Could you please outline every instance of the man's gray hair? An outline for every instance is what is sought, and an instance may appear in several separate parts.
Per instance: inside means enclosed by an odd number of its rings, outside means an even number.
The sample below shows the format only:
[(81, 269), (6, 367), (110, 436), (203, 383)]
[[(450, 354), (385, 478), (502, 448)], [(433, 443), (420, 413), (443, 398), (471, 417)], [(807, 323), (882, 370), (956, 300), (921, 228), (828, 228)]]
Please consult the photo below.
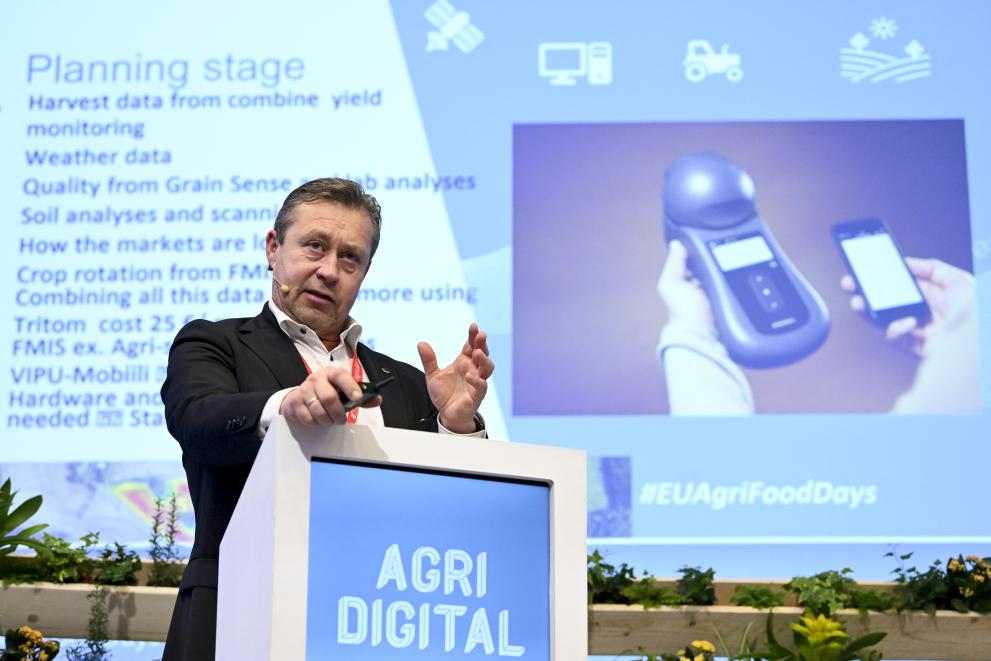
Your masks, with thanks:
[(375, 198), (366, 192), (360, 184), (354, 181), (338, 178), (321, 178), (306, 183), (298, 187), (287, 196), (277, 216), (274, 226), (277, 240), (280, 245), (284, 242), (289, 226), (295, 219), (295, 211), (302, 204), (321, 202), (336, 203), (350, 209), (359, 209), (366, 212), (372, 224), (372, 237), (370, 259), (375, 253), (379, 244), (381, 229), (381, 207)]

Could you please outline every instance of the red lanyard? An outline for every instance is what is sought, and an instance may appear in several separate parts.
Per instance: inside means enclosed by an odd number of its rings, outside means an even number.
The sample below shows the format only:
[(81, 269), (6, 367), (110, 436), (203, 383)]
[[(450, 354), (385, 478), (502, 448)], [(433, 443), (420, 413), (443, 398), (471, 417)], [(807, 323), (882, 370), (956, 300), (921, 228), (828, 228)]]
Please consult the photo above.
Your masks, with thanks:
[[(355, 350), (352, 360), (352, 366), (351, 370), (353, 379), (358, 383), (361, 383), (363, 376), (363, 370), (358, 360), (357, 351)], [(356, 407), (347, 412), (347, 424), (355, 424), (358, 418), (359, 408)], [(312, 373), (311, 369), (304, 357), (300, 353), (300, 357), (308, 374)]]

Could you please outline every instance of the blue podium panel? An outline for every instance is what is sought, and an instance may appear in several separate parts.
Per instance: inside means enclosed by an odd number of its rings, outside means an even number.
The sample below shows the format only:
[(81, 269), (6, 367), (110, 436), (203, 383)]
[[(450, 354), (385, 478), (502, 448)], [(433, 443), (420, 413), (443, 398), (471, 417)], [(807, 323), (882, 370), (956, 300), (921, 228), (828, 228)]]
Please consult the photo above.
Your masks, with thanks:
[(509, 657), (549, 661), (550, 573), (550, 488), (545, 484), (314, 458), (312, 462), (307, 621), (307, 659), (345, 659), (355, 661), (394, 659), (440, 660)]

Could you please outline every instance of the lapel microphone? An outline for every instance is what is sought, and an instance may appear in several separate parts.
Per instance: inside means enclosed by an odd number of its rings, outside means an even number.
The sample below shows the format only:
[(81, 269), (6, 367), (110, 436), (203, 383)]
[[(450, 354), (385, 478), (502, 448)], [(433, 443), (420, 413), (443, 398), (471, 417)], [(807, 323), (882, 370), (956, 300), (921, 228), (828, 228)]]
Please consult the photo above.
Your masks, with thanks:
[(287, 285), (283, 284), (277, 279), (275, 278), (273, 269), (270, 264), (268, 268), (269, 271), (273, 273), (272, 280), (277, 284), (278, 284), (280, 289), (283, 294), (287, 294), (291, 291), (291, 287)]

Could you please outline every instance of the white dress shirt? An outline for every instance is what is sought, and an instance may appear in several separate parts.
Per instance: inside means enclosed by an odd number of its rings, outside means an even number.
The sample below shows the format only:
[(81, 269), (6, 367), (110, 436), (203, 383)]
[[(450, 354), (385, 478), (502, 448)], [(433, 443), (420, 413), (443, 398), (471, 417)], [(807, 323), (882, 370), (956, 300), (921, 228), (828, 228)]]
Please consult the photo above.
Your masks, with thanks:
[[(328, 351), (319, 337), (312, 329), (289, 318), (273, 301), (269, 300), (268, 305), (280, 328), (292, 341), (299, 354), (311, 371), (333, 365), (351, 372), (352, 363), (362, 331), (362, 326), (349, 315), (345, 330), (341, 333), (340, 342), (334, 349)], [(263, 437), (272, 421), (278, 416), (281, 404), (286, 395), (297, 386), (275, 392), (265, 404), (259, 423), (259, 435)], [(368, 408), (362, 407), (354, 410), (358, 411), (357, 424), (381, 427), (385, 425), (380, 406)], [(445, 428), (438, 419), (438, 429), (442, 433), (473, 437), (486, 437), (485, 430), (464, 434), (456, 434)], [(362, 381), (369, 382), (363, 365), (361, 365)]]

